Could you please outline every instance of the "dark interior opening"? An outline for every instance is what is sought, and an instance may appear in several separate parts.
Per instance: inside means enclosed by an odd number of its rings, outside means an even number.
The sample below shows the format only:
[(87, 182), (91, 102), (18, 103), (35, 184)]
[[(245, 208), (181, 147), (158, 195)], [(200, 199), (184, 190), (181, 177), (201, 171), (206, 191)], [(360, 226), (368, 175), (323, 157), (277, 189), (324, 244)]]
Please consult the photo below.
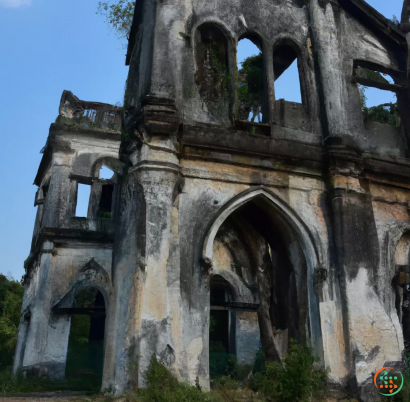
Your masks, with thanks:
[(107, 218), (111, 218), (112, 216), (112, 202), (113, 198), (114, 186), (113, 184), (104, 184), (102, 187), (101, 197), (100, 200), (97, 215), (98, 217)]
[(101, 292), (94, 288), (86, 288), (79, 292), (75, 299), (74, 306), (76, 313), (71, 316), (71, 324), (67, 356), (66, 373), (66, 377), (84, 381), (88, 383), (87, 388), (92, 388), (98, 390), (101, 386), (102, 381), (104, 350), (105, 322), (105, 301)]

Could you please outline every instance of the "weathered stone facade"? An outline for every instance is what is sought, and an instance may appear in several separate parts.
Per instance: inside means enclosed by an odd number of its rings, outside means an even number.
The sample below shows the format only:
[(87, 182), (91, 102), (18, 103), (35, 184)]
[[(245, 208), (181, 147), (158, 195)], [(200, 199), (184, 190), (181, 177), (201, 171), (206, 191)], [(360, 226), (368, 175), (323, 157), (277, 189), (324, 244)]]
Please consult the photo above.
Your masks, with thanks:
[[(407, 35), (361, 0), (268, 0), (252, 1), (142, 0), (137, 3), (127, 58), (130, 67), (120, 131), (121, 110), (107, 105), (81, 101), (64, 91), (58, 120), (53, 124), (36, 179), (38, 212), (30, 258), (26, 261), (27, 275), (15, 367), (60, 377), (64, 375), (71, 315), (76, 292), (87, 287), (97, 288), (104, 296), (106, 308), (103, 385), (118, 394), (135, 384), (144, 385), (144, 372), (154, 354), (182, 379), (209, 389), (209, 328), (211, 311), (229, 311), (229, 347), (242, 363), (250, 363), (260, 344), (268, 358), (281, 359), (290, 338), (308, 339), (335, 384), (353, 389), (364, 400), (375, 400), (371, 377), (382, 366), (402, 367), (405, 340), (410, 341), (408, 297), (410, 171), (409, 64)], [(236, 49), (240, 38), (249, 38), (263, 51), (264, 91), (263, 124), (239, 120)], [(396, 91), (400, 116), (397, 127), (363, 120), (358, 83)], [(275, 100), (274, 81), (297, 57), (303, 104)], [(112, 217), (98, 217), (98, 208), (104, 184), (97, 176), (102, 164), (113, 169)], [(78, 183), (92, 185), (88, 218), (74, 218)], [(355, 76), (357, 66), (391, 75), (395, 84), (381, 84)], [(217, 62), (229, 71), (223, 79), (214, 73)], [(219, 46), (214, 60), (211, 51)]]

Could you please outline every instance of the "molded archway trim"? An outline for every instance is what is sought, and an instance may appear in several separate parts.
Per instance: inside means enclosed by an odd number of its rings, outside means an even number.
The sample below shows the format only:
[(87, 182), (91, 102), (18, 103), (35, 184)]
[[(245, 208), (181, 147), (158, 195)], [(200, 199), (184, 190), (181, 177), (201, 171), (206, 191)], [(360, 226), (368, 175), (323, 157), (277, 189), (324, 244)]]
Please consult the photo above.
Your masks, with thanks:
[(111, 291), (111, 281), (105, 269), (102, 267), (92, 258), (86, 265), (82, 267), (77, 278), (63, 298), (54, 305), (53, 310), (72, 307), (76, 296), (82, 290), (86, 288), (94, 288), (100, 291), (104, 298), (106, 310), (108, 308)]
[(290, 207), (282, 200), (264, 186), (257, 187), (253, 187), (241, 193), (234, 197), (222, 206), (210, 227), (208, 228), (204, 243), (202, 257), (206, 264), (212, 264), (213, 256), (213, 245), (217, 234), (224, 221), (236, 210), (257, 197), (263, 197), (269, 202), (273, 209), (283, 217), (288, 222), (298, 235), (300, 242), (306, 258), (311, 263), (312, 269), (321, 264), (319, 249), (315, 244), (313, 236), (310, 232), (307, 226), (291, 207)]
[(212, 223), (208, 229), (204, 242), (202, 254), (203, 261), (208, 268), (212, 269), (213, 261), (213, 245), (217, 234), (224, 221), (236, 210), (252, 200), (261, 197), (268, 201), (272, 209), (284, 219), (294, 231), (299, 241), (306, 260), (307, 270), (307, 281), (309, 312), (309, 326), (308, 330), (311, 344), (317, 355), (323, 357), (323, 348), (318, 298), (315, 293), (313, 277), (314, 272), (317, 267), (321, 266), (322, 259), (319, 247), (315, 245), (314, 238), (308, 227), (293, 209), (276, 195), (263, 186), (259, 186), (250, 188), (234, 197), (221, 207)]

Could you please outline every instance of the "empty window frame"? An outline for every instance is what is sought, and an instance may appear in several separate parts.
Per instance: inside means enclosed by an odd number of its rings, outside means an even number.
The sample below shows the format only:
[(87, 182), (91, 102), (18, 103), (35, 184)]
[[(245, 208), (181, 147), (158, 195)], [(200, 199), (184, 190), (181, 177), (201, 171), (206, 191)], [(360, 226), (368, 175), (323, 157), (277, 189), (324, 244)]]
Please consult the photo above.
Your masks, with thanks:
[(88, 217), (88, 212), (91, 190), (91, 185), (79, 183), (77, 185), (77, 198), (75, 216), (78, 217)]
[(239, 39), (237, 50), (238, 80), (237, 82), (238, 88), (239, 110), (239, 119), (248, 121), (261, 123), (263, 121), (264, 109), (264, 101), (266, 98), (264, 84), (264, 63), (262, 51), (262, 41), (255, 35), (249, 34)]
[(273, 53), (275, 96), (276, 100), (283, 99), (286, 101), (298, 103), (303, 103), (300, 75), (300, 70), (299, 72), (300, 64), (297, 53), (293, 45), (288, 44), (281, 44), (276, 46)]
[(372, 63), (361, 61), (355, 61), (354, 65), (352, 81), (358, 84), (363, 114), (365, 123), (372, 121), (397, 127), (401, 126), (401, 118), (399, 112), (397, 93), (403, 89), (400, 86), (395, 84), (393, 77), (388, 74), (388, 69), (376, 65)]

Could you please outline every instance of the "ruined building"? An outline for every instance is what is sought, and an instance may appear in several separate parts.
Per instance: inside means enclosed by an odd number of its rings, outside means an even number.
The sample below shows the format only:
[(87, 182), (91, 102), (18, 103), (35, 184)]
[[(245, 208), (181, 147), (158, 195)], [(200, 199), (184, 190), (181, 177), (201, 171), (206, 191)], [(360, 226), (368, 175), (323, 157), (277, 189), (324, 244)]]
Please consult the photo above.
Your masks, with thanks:
[[(91, 316), (90, 338), (101, 341), (102, 388), (118, 394), (134, 385), (144, 386), (144, 372), (154, 354), (181, 379), (209, 389), (210, 343), (216, 343), (225, 351), (236, 355), (240, 363), (252, 364), (260, 346), (269, 360), (281, 360), (291, 338), (308, 341), (336, 384), (353, 389), (364, 400), (372, 400), (373, 374), (383, 366), (402, 367), (405, 343), (410, 341), (409, 276), (410, 220), (409, 216), (410, 186), (409, 40), (404, 32), (361, 0), (261, 0), (255, 1), (137, 0), (126, 60), (129, 72), (123, 108), (80, 100), (65, 90), (61, 100), (59, 116), (52, 126), (35, 181), (37, 214), (31, 251), (26, 263), (26, 283), (14, 370), (57, 377), (64, 377), (71, 319), (77, 313)], [(240, 39), (248, 39), (260, 49), (261, 84), (260, 122), (248, 121), (250, 107), (243, 104), (240, 92), (247, 78), (238, 73), (237, 48)], [(359, 84), (396, 93), (397, 99), (393, 125), (363, 118)], [(302, 103), (275, 99), (275, 81), (297, 59)], [(76, 216), (77, 191), (85, 186), (90, 190), (87, 217)], [(77, 299), (83, 289), (94, 289), (94, 302), (82, 306)], [(99, 171), (104, 166), (112, 170), (112, 177), (100, 178)], [(219, 326), (210, 336), (210, 322)]]

